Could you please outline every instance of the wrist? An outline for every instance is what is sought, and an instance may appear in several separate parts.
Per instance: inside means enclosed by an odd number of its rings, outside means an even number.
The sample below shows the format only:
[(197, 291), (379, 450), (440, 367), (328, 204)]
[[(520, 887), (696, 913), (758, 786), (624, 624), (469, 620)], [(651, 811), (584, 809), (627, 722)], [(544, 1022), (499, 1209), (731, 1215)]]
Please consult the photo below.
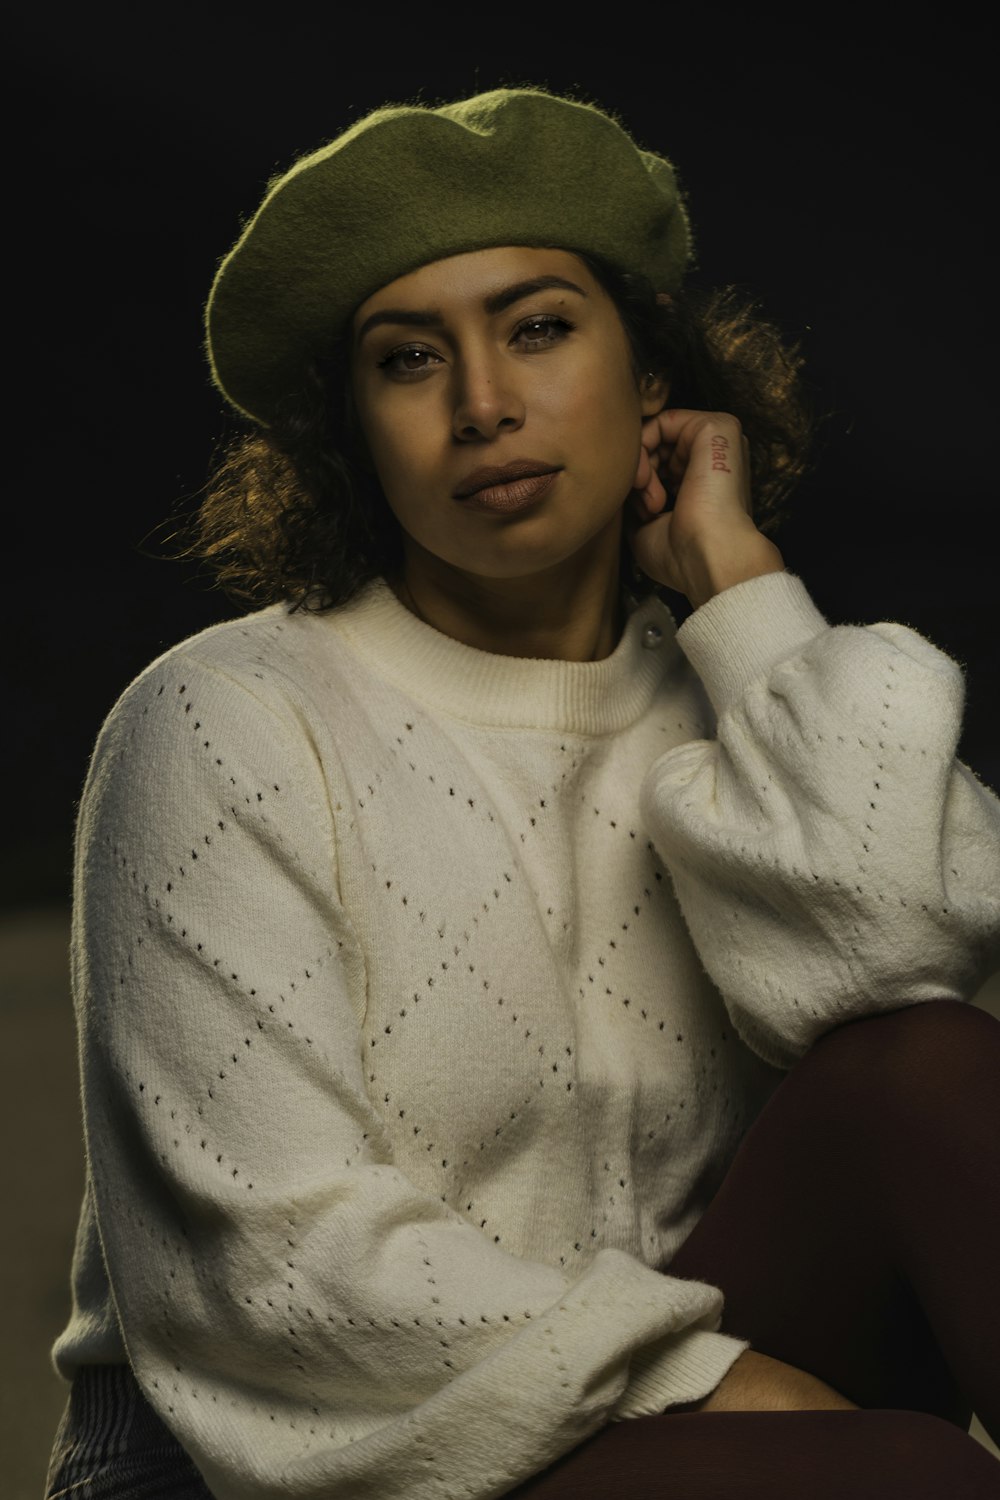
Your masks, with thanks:
[(786, 571), (783, 556), (775, 544), (758, 532), (751, 545), (737, 548), (727, 547), (706, 551), (687, 560), (684, 571), (686, 585), (684, 592), (694, 608), (699, 608), (720, 593), (738, 584), (768, 574)]

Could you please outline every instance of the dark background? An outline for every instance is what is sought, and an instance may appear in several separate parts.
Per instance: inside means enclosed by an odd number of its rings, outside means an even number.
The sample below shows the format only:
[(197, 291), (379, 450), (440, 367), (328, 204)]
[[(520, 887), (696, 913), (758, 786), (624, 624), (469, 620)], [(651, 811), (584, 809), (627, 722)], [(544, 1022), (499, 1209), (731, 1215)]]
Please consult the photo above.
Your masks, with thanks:
[(196, 495), (226, 420), (202, 359), (201, 310), (215, 266), (260, 200), (267, 178), (386, 99), (438, 101), (506, 83), (531, 82), (580, 92), (617, 111), (641, 143), (673, 157), (689, 195), (703, 281), (743, 286), (803, 349), (818, 404), (830, 414), (817, 463), (776, 540), (834, 622), (898, 619), (919, 629), (966, 665), (970, 690), (962, 756), (992, 786), (1000, 786), (998, 671), (993, 650), (997, 551), (987, 519), (994, 510), (993, 249), (987, 242), (994, 182), (991, 47), (961, 11), (944, 7), (931, 22), (909, 8), (902, 26), (871, 11), (786, 19), (718, 6), (678, 16), (665, 7), (601, 12), (599, 29), (580, 12), (401, 12), (273, 7), (254, 15), (223, 4), (191, 8), (40, 8), (8, 22), (10, 122), (4, 166), (8, 221), (8, 353), (4, 785), (7, 789), (0, 908), (64, 901), (68, 897), (73, 815), (93, 740), (116, 695), (153, 656), (188, 633), (238, 610), (184, 564), (153, 556), (143, 539)]
[(225, 422), (201, 355), (201, 310), (214, 270), (272, 175), (385, 99), (448, 99), (500, 84), (532, 82), (581, 92), (617, 111), (643, 144), (674, 157), (689, 193), (705, 282), (740, 284), (804, 348), (819, 406), (831, 412), (823, 452), (777, 539), (832, 621), (904, 620), (947, 649), (967, 666), (969, 699), (962, 755), (991, 786), (1000, 787), (1000, 705), (994, 643), (997, 591), (993, 281), (993, 42), (959, 7), (848, 10), (810, 3), (789, 16), (721, 5), (510, 11), (279, 6), (41, 5), (5, 11), (4, 262), (4, 675), (1, 772), (5, 794), (0, 881), (0, 1137), (0, 1199), (10, 1210), (0, 1252), (8, 1297), (0, 1381), (0, 1485), (7, 1500), (36, 1500), (65, 1394), (48, 1361), (68, 1310), (68, 1270), (84, 1169), (67, 956), (72, 824), (88, 756), (103, 717), (129, 680), (173, 641), (234, 611), (181, 564), (148, 556), (142, 540), (196, 495)]

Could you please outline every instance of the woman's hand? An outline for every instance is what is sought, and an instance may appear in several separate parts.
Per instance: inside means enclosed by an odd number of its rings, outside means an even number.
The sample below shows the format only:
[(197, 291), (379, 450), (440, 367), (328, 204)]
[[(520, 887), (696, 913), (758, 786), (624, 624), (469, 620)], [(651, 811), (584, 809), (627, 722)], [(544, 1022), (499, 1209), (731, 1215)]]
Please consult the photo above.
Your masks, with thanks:
[(638, 566), (648, 577), (685, 595), (696, 608), (735, 583), (785, 568), (780, 551), (757, 528), (752, 520), (749, 445), (736, 418), (726, 413), (667, 408), (644, 422), (635, 488), (626, 511), (626, 535)]
[(811, 1374), (778, 1360), (748, 1349), (736, 1360), (715, 1390), (707, 1398), (688, 1409), (703, 1412), (731, 1411), (858, 1410), (855, 1404)]

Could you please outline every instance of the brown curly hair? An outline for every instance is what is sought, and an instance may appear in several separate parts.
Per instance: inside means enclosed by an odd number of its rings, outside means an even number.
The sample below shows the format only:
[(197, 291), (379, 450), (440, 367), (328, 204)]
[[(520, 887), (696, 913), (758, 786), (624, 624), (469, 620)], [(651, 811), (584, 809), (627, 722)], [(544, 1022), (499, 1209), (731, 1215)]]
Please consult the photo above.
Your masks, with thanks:
[[(284, 600), (296, 608), (323, 610), (345, 603), (373, 578), (393, 573), (402, 563), (402, 532), (376, 480), (352, 406), (349, 375), (349, 342), (346, 332), (321, 360), (308, 367), (300, 389), (289, 393), (270, 428), (241, 428), (223, 444), (193, 516), (180, 530), (177, 557), (198, 560), (228, 597), (250, 608)], [(800, 347), (786, 342), (775, 324), (760, 315), (755, 303), (732, 288), (687, 290), (661, 301), (651, 283), (591, 254), (578, 254), (616, 306), (631, 347), (636, 375), (649, 371), (670, 377), (672, 406), (730, 412), (742, 423), (752, 454), (755, 519), (762, 532), (774, 531), (791, 493), (807, 469), (817, 423), (802, 377)], [(623, 581), (638, 597), (659, 587), (636, 571), (627, 549), (623, 548)]]

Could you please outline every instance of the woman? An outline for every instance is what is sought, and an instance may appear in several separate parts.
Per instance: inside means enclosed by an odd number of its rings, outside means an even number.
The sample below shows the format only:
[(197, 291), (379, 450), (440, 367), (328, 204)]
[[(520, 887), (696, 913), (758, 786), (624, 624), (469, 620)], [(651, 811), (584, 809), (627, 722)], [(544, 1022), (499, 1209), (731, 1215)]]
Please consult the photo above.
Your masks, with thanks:
[[(206, 503), (199, 547), (232, 592), (262, 606), (179, 644), (141, 673), (106, 719), (80, 809), (73, 946), (89, 1174), (74, 1268), (74, 1311), (54, 1354), (73, 1391), (53, 1456), (47, 1494), (196, 1496), (738, 1496), (998, 1493), (996, 1463), (965, 1431), (973, 1407), (995, 1435), (1000, 1424), (992, 1270), (1000, 1249), (997, 1205), (978, 1186), (997, 1179), (1000, 1027), (966, 1001), (1000, 961), (1000, 808), (954, 756), (963, 700), (959, 668), (908, 628), (828, 626), (764, 529), (801, 467), (806, 420), (795, 393), (795, 362), (754, 319), (719, 301), (700, 311), (683, 287), (691, 236), (673, 168), (593, 105), (519, 88), (439, 106), (379, 109), (275, 181), (217, 273), (207, 307), (207, 349), (215, 384), (248, 425)], [(678, 631), (656, 587), (684, 596), (692, 610)]]

